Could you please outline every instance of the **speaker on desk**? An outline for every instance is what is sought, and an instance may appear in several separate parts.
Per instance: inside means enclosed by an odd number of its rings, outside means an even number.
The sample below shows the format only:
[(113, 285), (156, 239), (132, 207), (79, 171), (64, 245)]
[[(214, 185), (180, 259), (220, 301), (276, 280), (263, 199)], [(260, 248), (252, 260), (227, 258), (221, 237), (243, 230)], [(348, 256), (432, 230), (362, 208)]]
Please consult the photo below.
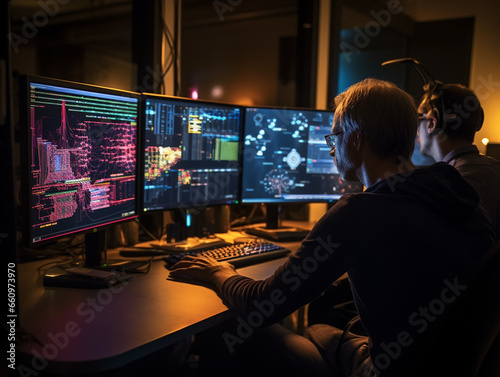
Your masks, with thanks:
[(139, 223), (136, 221), (128, 221), (121, 224), (117, 224), (112, 227), (108, 231), (108, 235), (106, 243), (108, 248), (116, 248), (122, 246), (131, 246), (139, 243)]
[(230, 210), (228, 205), (223, 205), (219, 206), (209, 207), (206, 210), (206, 222), (209, 233), (227, 233), (229, 229), (230, 221)]

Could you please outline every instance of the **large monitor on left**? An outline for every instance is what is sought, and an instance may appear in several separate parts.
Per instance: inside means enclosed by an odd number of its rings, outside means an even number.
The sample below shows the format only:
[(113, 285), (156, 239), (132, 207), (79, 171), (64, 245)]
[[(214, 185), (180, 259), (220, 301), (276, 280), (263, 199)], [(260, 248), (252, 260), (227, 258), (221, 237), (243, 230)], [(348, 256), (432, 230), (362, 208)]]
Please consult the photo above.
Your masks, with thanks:
[(23, 158), (22, 175), (24, 218), (23, 238), (25, 245), (32, 247), (65, 236), (85, 232), (87, 240), (86, 259), (88, 265), (99, 265), (103, 231), (106, 226), (137, 217), (137, 137), (140, 95), (136, 93), (46, 78), (25, 76), (21, 79), (20, 91), (21, 127), (25, 134), (22, 139)]

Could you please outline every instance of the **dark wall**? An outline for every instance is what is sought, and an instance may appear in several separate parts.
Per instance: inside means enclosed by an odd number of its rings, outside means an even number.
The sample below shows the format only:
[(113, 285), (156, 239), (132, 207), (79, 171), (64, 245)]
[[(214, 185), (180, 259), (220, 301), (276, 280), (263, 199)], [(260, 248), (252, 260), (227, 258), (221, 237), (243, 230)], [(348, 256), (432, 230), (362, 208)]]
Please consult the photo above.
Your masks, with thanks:
[(210, 2), (192, 2), (192, 7), (183, 3), (181, 41), (181, 96), (189, 96), (191, 88), (199, 91), (199, 98), (248, 105), (293, 105), (295, 100), (296, 76), (291, 77), (283, 68), (288, 65), (294, 66), (295, 52), (293, 46), (297, 33), (297, 12), (296, 1), (275, 1), (271, 2), (259, 1), (247, 2), (243, 1), (237, 6), (229, 8), (219, 15)]
[[(434, 78), (445, 83), (458, 83), (469, 86), (469, 79), (473, 39), (474, 22), (474, 18), (465, 18), (463, 19), (455, 19), (440, 21), (422, 22), (416, 23), (414, 35), (409, 38), (409, 56), (419, 60)], [(419, 98), (422, 92), (422, 83), (416, 73), (412, 71), (409, 73), (407, 90), (412, 94)]]

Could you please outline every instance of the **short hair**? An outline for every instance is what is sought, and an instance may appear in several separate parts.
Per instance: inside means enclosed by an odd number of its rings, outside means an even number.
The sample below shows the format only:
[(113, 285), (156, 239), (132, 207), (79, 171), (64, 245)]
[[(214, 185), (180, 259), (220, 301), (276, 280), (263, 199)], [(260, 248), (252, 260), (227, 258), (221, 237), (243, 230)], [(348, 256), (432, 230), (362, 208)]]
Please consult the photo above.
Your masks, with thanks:
[(392, 83), (376, 79), (366, 79), (353, 85), (335, 98), (335, 106), (334, 125), (338, 125), (345, 133), (359, 132), (369, 143), (373, 151), (382, 158), (400, 157), (408, 161), (413, 153), (418, 125), (418, 112), (414, 99), (408, 94)]
[(441, 124), (442, 129), (450, 139), (464, 139), (473, 142), (475, 133), (481, 128), (484, 118), (484, 113), (478, 98), (472, 90), (461, 84), (447, 84), (442, 86), (439, 94), (435, 94), (441, 96), (443, 102), (440, 104), (440, 99), (435, 99), (431, 100), (432, 93), (425, 93), (421, 101), (421, 105), (425, 111), (430, 111), (434, 106), (440, 112), (439, 117), (443, 118), (442, 111), (446, 120), (446, 124)]

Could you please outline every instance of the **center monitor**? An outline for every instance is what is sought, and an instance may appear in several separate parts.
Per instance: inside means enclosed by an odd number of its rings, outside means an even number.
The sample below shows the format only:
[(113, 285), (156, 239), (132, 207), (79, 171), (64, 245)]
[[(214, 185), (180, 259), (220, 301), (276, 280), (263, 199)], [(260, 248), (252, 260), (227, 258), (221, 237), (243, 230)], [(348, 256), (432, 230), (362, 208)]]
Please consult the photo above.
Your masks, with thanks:
[(268, 228), (279, 227), (279, 219), (269, 217), (278, 215), (280, 211), (269, 211), (274, 205), (301, 202), (335, 202), (346, 193), (362, 191), (362, 184), (358, 182), (347, 182), (341, 179), (330, 153), (330, 149), (326, 144), (324, 136), (331, 133), (334, 111), (291, 108), (247, 107), (245, 114), (245, 131), (243, 156), (242, 203), (266, 203), (268, 209)]
[(243, 108), (236, 105), (151, 94), (143, 94), (143, 137), (142, 150), (144, 175), (142, 213), (161, 210), (180, 210), (185, 216), (191, 208), (201, 213), (208, 206), (221, 206), (238, 202), (240, 190), (240, 155), (239, 151), (243, 117)]

